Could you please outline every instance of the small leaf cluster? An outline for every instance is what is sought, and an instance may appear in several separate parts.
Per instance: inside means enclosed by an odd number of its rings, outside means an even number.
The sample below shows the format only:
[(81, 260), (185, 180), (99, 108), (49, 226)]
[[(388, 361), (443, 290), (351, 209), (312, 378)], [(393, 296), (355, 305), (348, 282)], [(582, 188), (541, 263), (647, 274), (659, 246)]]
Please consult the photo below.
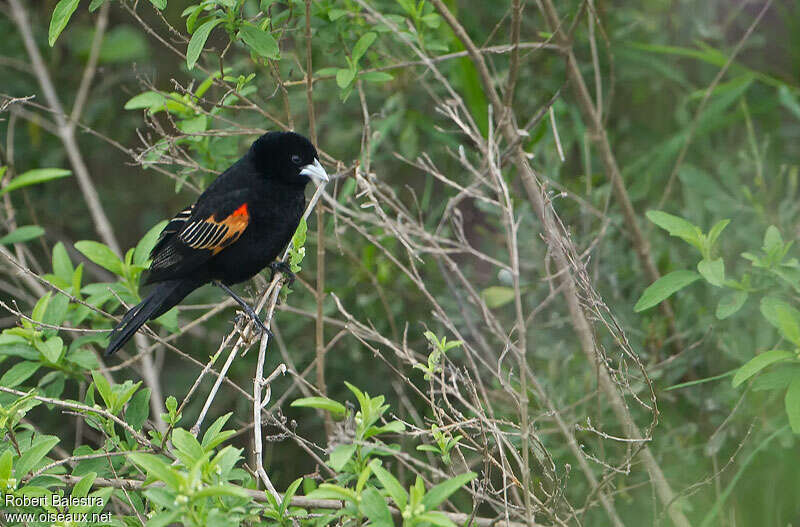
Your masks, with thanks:
[(443, 431), (434, 423), (431, 428), (431, 433), (435, 441), (435, 445), (428, 445), (426, 444), (417, 446), (417, 451), (426, 451), (435, 453), (439, 455), (444, 463), (448, 465), (451, 464), (451, 450), (456, 446), (457, 446), (463, 437), (461, 434), (454, 437)]
[(431, 347), (431, 352), (428, 356), (426, 365), (422, 364), (414, 364), (414, 369), (419, 369), (423, 371), (425, 380), (431, 380), (436, 373), (440, 371), (441, 367), (441, 361), (448, 351), (454, 348), (461, 347), (462, 341), (452, 341), (448, 342), (446, 335), (439, 339), (432, 331), (425, 331), (424, 335), (428, 341)]
[(220, 445), (234, 434), (234, 430), (222, 430), (232, 414), (228, 413), (217, 419), (209, 428), (200, 441), (183, 428), (175, 428), (171, 435), (172, 448), (170, 454), (175, 457), (175, 462), (163, 455), (135, 452), (128, 455), (128, 459), (146, 474), (148, 482), (162, 482), (164, 486), (153, 486), (142, 492), (151, 504), (148, 525), (166, 525), (180, 520), (184, 525), (237, 525), (252, 515), (251, 496), (247, 489), (235, 483), (249, 483), (252, 478), (243, 470), (235, 466), (241, 461), (242, 450), (229, 446), (218, 449)]
[[(378, 457), (388, 456), (399, 447), (395, 445), (385, 445), (375, 439), (384, 434), (402, 432), (405, 428), (403, 423), (395, 420), (379, 426), (378, 422), (389, 409), (383, 396), (373, 397), (349, 383), (344, 383), (355, 396), (359, 405), (358, 411), (354, 415), (346, 405), (324, 397), (311, 397), (295, 400), (291, 406), (316, 408), (330, 412), (336, 419), (353, 419), (354, 431), (352, 441), (335, 447), (330, 453), (328, 463), (338, 474), (336, 483), (323, 483), (307, 495), (313, 498), (342, 500), (345, 504), (344, 509), (325, 517), (328, 522), (346, 518), (355, 518), (359, 521), (369, 520), (371, 524), (389, 527), (393, 525), (392, 513), (387, 504), (387, 498), (391, 500), (401, 516), (405, 526), (429, 524), (451, 527), (455, 525), (449, 518), (436, 510), (451, 495), (477, 476), (472, 472), (456, 476), (426, 490), (420, 477), (406, 491), (395, 477), (383, 467), (382, 461)], [(434, 436), (448, 455), (461, 438), (447, 439), (435, 426)], [(382, 490), (373, 485), (373, 476), (381, 484)], [(438, 344), (446, 346), (446, 342), (437, 340)]]

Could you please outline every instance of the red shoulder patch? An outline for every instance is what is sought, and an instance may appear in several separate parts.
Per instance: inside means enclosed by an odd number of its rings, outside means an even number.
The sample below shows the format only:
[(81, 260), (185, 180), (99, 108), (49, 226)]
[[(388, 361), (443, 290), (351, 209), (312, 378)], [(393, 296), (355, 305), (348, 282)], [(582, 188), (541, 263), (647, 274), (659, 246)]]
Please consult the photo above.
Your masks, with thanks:
[(231, 214), (234, 216), (245, 216), (245, 217), (249, 216), (249, 214), (248, 207), (246, 203), (244, 203)]

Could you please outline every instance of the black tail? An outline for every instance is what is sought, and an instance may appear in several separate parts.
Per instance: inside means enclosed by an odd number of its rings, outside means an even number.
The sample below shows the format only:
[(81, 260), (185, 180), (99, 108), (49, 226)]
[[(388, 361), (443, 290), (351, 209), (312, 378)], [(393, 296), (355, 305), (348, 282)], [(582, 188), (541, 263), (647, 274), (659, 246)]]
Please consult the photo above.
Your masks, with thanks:
[(168, 280), (157, 284), (150, 294), (140, 303), (129, 310), (110, 334), (110, 341), (105, 351), (105, 355), (109, 356), (125, 345), (141, 326), (150, 320), (154, 319), (163, 314), (179, 302), (192, 291), (200, 285), (192, 280)]

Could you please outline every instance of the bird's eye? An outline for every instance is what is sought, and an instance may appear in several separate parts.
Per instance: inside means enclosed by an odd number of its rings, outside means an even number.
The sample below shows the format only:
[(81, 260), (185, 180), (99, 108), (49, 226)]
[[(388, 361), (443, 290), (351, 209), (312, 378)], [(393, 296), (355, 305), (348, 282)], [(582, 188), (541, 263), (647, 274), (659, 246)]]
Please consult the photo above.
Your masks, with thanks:
[(302, 160), (300, 156), (295, 154), (291, 156), (291, 160), (294, 164), (299, 165), (302, 163)]

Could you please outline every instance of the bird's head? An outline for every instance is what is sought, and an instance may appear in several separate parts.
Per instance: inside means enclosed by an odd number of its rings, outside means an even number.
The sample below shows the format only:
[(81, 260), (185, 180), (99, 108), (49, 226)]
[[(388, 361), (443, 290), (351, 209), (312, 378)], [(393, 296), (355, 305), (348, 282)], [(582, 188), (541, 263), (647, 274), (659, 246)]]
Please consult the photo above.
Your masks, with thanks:
[(309, 181), (314, 181), (318, 185), (329, 181), (329, 177), (319, 161), (317, 152), (314, 146), (305, 136), (292, 132), (268, 132), (260, 137), (252, 144), (251, 149), (257, 167), (269, 178), (276, 178), (288, 183), (305, 186)]

